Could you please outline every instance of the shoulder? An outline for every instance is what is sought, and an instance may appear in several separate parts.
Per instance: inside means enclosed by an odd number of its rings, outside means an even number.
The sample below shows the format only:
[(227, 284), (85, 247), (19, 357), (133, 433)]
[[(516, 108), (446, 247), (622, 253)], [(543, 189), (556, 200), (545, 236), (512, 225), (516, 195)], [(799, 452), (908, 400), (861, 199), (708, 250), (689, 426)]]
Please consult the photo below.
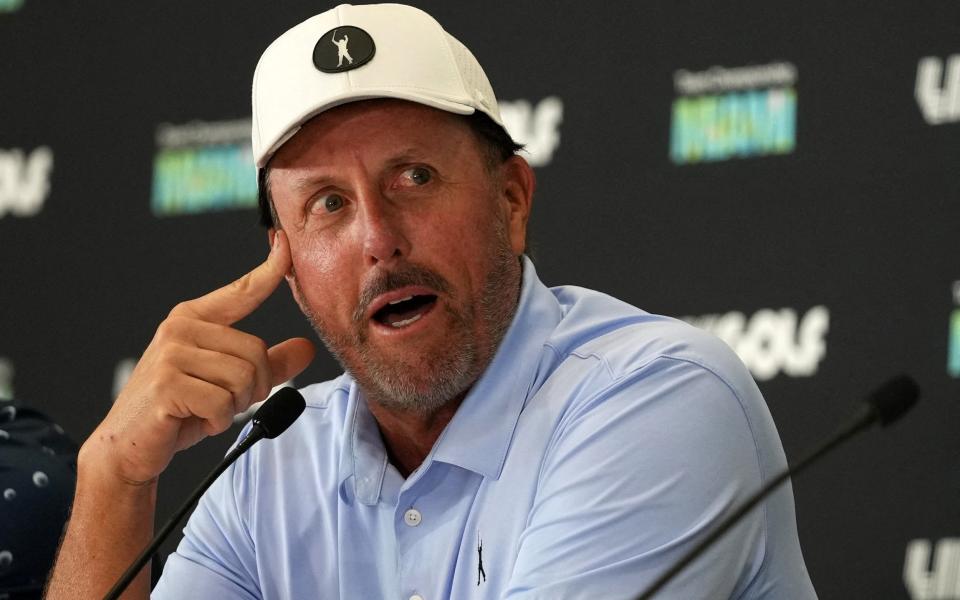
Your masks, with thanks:
[(309, 385), (299, 389), (305, 401), (305, 408), (303, 413), (283, 435), (276, 439), (282, 443), (300, 443), (307, 439), (315, 439), (319, 430), (325, 430), (330, 433), (339, 431), (347, 420), (349, 411), (348, 406), (353, 381), (348, 375), (344, 374), (334, 379)]
[(334, 379), (312, 384), (299, 389), (304, 398), (307, 410), (314, 410), (313, 417), (323, 416), (328, 417), (338, 412), (337, 398), (345, 398), (349, 395), (353, 382), (349, 376), (344, 374)]
[(669, 445), (677, 444), (695, 454), (739, 440), (743, 442), (739, 458), (768, 474), (785, 463), (776, 429), (764, 399), (747, 368), (730, 347), (719, 338), (675, 318), (652, 314), (602, 293), (572, 286), (552, 289), (563, 310), (563, 317), (545, 345), (553, 352), (551, 368), (541, 377), (542, 386), (535, 400), (547, 399), (560, 412), (556, 435), (565, 436), (577, 429), (585, 436), (607, 428), (606, 420), (623, 419), (630, 427), (618, 429), (628, 444), (642, 443), (636, 432), (647, 431), (646, 440), (662, 438), (649, 431), (670, 432)]
[(666, 316), (649, 313), (603, 293), (573, 286), (564, 286), (551, 289), (563, 309), (563, 317), (546, 344), (561, 362), (570, 359), (591, 360), (602, 366), (611, 380), (617, 380), (657, 363), (680, 362), (711, 373), (739, 394), (753, 387), (753, 381), (743, 364), (730, 347), (718, 338), (681, 320)]

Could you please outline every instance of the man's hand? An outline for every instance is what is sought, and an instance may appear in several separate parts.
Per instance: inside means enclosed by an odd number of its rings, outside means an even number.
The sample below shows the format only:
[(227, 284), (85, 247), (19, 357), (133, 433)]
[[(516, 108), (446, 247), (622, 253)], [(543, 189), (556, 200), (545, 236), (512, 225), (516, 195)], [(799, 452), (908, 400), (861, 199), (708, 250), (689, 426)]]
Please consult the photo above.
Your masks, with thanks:
[[(242, 278), (203, 297), (179, 304), (162, 324), (106, 418), (83, 445), (79, 454), (77, 489), (71, 515), (45, 597), (55, 599), (102, 597), (152, 537), (156, 495), (156, 478), (168, 464), (175, 452), (230, 427), (234, 415), (267, 396), (271, 388), (301, 372), (314, 357), (314, 344), (303, 338), (291, 339), (269, 348), (258, 338), (229, 327), (253, 311), (271, 294), (291, 267), (290, 251), (283, 232), (276, 232), (269, 259)], [(149, 568), (142, 570), (123, 598), (146, 598), (149, 594)]]
[(137, 484), (153, 480), (166, 468), (175, 452), (191, 446), (206, 436), (221, 433), (231, 426), (235, 414), (266, 398), (272, 388), (301, 372), (311, 361), (315, 352), (313, 344), (304, 338), (292, 338), (270, 348), (259, 338), (230, 327), (251, 313), (273, 292), (290, 268), (291, 260), (287, 241), (282, 231), (278, 231), (266, 261), (236, 281), (205, 296), (178, 304), (162, 323), (109, 413), (87, 442), (85, 450), (97, 456), (97, 463), (124, 481)]

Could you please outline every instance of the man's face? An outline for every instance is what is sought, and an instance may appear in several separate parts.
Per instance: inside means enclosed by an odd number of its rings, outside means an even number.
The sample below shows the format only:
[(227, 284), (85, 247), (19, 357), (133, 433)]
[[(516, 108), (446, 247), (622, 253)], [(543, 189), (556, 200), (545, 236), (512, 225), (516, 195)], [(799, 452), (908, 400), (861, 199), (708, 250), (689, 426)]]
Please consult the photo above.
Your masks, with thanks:
[(465, 392), (488, 364), (515, 310), (520, 286), (519, 254), (523, 251), (533, 177), (523, 159), (515, 158), (493, 168), (467, 123), (447, 113), (404, 101), (379, 100), (348, 104), (316, 116), (279, 150), (271, 164), (270, 187), (280, 225), (288, 235), (293, 263), (291, 281), (297, 301), (331, 351), (373, 400), (387, 407), (429, 413)]

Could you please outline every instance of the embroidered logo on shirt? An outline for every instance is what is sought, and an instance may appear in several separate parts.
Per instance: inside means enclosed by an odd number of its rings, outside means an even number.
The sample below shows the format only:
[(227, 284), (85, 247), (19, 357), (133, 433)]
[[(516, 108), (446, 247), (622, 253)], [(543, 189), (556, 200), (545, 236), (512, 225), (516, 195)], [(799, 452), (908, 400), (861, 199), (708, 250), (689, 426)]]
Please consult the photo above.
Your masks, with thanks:
[(477, 586), (479, 586), (481, 582), (481, 576), (484, 583), (487, 577), (483, 566), (482, 555), (482, 540), (478, 530), (478, 573)]

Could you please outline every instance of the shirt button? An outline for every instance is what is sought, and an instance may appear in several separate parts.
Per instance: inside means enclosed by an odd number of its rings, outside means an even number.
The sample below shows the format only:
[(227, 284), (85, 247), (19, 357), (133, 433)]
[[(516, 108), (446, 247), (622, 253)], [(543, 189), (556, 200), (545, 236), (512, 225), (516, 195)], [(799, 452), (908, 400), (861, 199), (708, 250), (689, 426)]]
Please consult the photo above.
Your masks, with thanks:
[(408, 599), (411, 600), (424, 600), (423, 597), (418, 594), (414, 594)]
[[(415, 527), (419, 525), (422, 521), (422, 517), (421, 513), (417, 510), (411, 508), (405, 512), (404, 517), (404, 521), (407, 525), (411, 527)], [(418, 596), (412, 596), (410, 600), (414, 600), (416, 599), (423, 600)]]

